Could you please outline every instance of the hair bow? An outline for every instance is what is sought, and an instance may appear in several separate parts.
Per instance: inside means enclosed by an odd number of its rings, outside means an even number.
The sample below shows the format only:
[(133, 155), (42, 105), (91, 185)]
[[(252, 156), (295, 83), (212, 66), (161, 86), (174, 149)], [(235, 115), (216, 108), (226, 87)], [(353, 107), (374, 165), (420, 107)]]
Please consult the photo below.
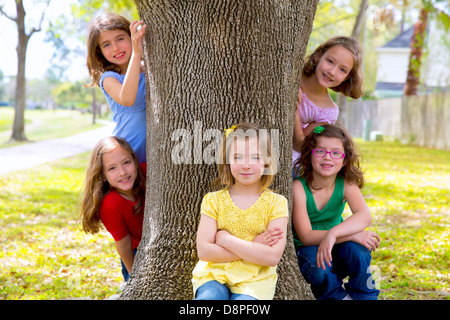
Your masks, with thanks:
[(324, 131), (324, 127), (322, 126), (319, 126), (315, 127), (313, 132), (316, 133), (322, 133)]
[(234, 125), (233, 126), (227, 129), (224, 129), (225, 133), (225, 135), (228, 139), (229, 134), (233, 132), (237, 127), (238, 126)]

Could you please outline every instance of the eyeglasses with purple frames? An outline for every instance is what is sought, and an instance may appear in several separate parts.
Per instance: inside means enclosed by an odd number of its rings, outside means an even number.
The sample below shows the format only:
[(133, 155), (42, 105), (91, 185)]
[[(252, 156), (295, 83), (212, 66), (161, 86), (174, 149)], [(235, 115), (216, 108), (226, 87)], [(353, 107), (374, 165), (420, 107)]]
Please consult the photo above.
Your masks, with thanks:
[(324, 157), (329, 153), (332, 159), (341, 159), (345, 157), (345, 154), (339, 151), (328, 151), (321, 149), (313, 149), (312, 152), (313, 156), (318, 157)]

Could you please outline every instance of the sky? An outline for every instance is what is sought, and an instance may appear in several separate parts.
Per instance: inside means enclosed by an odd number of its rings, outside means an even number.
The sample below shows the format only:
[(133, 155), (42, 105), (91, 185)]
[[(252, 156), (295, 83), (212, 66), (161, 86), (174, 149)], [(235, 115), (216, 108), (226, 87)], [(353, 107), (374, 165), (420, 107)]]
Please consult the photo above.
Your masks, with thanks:
[[(48, 24), (51, 19), (55, 19), (62, 14), (70, 16), (70, 5), (76, 1), (73, 0), (52, 0), (46, 12), (42, 27), (42, 31), (34, 33), (30, 38), (27, 51), (26, 70), (26, 79), (42, 79), (47, 71), (51, 66), (50, 62), (54, 51), (53, 44), (44, 41)], [(17, 73), (17, 57), (16, 48), (18, 40), (16, 23), (3, 16), (0, 16), (0, 36), (2, 47), (0, 55), (0, 69), (5, 76), (15, 76)], [(42, 1), (32, 0), (24, 0), (24, 5), (26, 13), (26, 27), (27, 33), (34, 27), (38, 26), (39, 21), (43, 8)], [(80, 55), (79, 57), (74, 57), (70, 67), (66, 70), (64, 75), (71, 80), (80, 80), (89, 76), (85, 64), (85, 56)], [(12, 17), (16, 16), (14, 0), (0, 0), (0, 6), (4, 6), (4, 10)]]

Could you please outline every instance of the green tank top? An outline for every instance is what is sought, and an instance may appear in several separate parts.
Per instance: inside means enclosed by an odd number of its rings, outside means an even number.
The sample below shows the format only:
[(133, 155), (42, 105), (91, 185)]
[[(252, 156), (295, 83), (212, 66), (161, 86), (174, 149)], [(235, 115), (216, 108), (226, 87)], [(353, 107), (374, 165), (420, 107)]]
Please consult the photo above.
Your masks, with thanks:
[[(346, 203), (344, 200), (344, 178), (337, 175), (335, 183), (335, 188), (331, 197), (328, 203), (322, 210), (318, 210), (312, 193), (305, 180), (299, 177), (297, 178), (303, 185), (306, 194), (307, 210), (311, 225), (313, 230), (329, 230), (340, 223), (344, 221), (342, 216)], [(303, 245), (293, 229), (294, 243), (296, 247)]]

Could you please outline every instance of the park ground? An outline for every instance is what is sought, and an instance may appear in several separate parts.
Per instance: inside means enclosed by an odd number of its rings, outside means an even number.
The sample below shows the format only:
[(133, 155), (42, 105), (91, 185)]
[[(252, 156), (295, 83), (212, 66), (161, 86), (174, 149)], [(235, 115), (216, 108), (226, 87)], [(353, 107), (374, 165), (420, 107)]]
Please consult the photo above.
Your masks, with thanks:
[[(80, 298), (105, 299), (117, 293), (122, 283), (119, 260), (113, 241), (105, 230), (95, 235), (83, 233), (77, 224), (78, 201), (89, 157), (89, 152), (69, 158), (48, 163), (31, 169), (13, 172), (0, 176), (1, 191), (0, 201), (0, 299), (59, 299)], [(381, 292), (379, 300), (450, 300), (450, 241), (450, 151), (431, 149), (401, 144), (396, 141), (380, 141), (372, 142), (357, 140), (357, 144), (362, 155), (362, 167), (366, 174), (366, 183), (363, 193), (373, 215), (373, 223), (371, 229), (379, 234), (382, 240), (380, 249), (373, 253), (372, 272)], [(36, 140), (48, 139), (43, 133), (53, 132), (51, 138), (67, 135), (66, 128), (73, 128), (72, 122), (76, 122), (79, 128), (69, 134), (87, 130), (92, 125), (89, 116), (76, 116), (60, 112), (38, 115), (27, 111), (28, 116), (38, 121), (29, 120), (30, 130), (29, 139)], [(0, 111), (0, 143), (8, 134), (8, 127), (1, 124), (9, 116)], [(55, 128), (51, 130), (51, 122)], [(349, 214), (348, 207), (345, 214)]]

